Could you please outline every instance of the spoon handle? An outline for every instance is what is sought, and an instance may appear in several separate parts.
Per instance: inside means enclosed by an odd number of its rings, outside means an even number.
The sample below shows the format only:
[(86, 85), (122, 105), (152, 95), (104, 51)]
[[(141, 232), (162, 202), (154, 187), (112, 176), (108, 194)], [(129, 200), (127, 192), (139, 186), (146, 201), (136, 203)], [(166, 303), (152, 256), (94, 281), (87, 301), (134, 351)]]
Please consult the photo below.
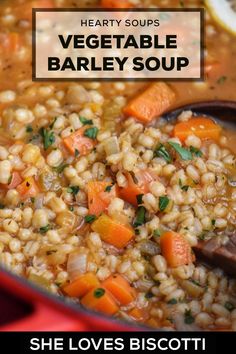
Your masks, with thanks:
[(213, 117), (220, 119), (224, 121), (236, 122), (236, 102), (234, 101), (220, 101), (217, 100), (213, 101), (199, 102), (195, 103), (186, 105), (179, 107), (174, 110), (167, 112), (163, 117), (170, 121), (177, 118), (181, 113), (183, 111), (190, 110), (197, 114), (201, 114)]

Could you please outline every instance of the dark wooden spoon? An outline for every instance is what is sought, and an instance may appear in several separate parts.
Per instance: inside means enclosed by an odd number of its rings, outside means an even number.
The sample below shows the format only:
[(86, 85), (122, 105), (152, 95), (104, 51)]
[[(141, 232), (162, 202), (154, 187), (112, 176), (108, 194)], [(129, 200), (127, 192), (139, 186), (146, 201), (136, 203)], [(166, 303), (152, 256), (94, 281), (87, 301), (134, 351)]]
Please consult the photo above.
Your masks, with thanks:
[(202, 114), (214, 117), (223, 121), (230, 122), (234, 122), (236, 126), (236, 101), (226, 101), (214, 100), (216, 101), (211, 101), (199, 102), (185, 105), (177, 108), (166, 113), (163, 117), (169, 120), (176, 119), (178, 116), (182, 111), (191, 110), (197, 115)]
[[(236, 229), (235, 233), (231, 236), (226, 244), (222, 245), (221, 242), (221, 238), (219, 237), (214, 238), (208, 241), (200, 241), (196, 247), (193, 248), (198, 258), (206, 262), (210, 265), (220, 267), (228, 274), (236, 276)], [(235, 130), (236, 128), (236, 102), (232, 101), (209, 101), (205, 102), (202, 102), (190, 104), (180, 107), (165, 114), (163, 117), (170, 121), (177, 118), (181, 113), (183, 111), (189, 110), (193, 111), (195, 115), (203, 115), (210, 116), (214, 118), (219, 119), (222, 123), (227, 122), (235, 123)]]

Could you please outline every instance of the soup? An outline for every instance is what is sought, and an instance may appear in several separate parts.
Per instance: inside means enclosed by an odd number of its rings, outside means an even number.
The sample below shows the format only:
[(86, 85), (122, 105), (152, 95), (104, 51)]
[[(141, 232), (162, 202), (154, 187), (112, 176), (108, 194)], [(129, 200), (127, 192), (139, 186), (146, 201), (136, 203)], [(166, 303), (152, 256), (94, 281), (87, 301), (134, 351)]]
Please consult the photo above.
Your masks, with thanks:
[[(1, 72), (0, 91), (0, 260), (3, 265), (59, 296), (65, 296), (87, 308), (136, 323), (142, 323), (153, 328), (184, 330), (194, 329), (215, 330), (236, 330), (236, 279), (224, 273), (224, 262), (217, 268), (202, 262), (198, 255), (198, 248), (202, 243), (217, 240), (217, 248), (228, 247), (234, 242), (236, 217), (235, 190), (235, 151), (231, 149), (235, 141), (234, 130), (206, 116), (195, 117), (191, 111), (182, 112), (175, 122), (168, 122), (160, 117), (165, 111), (186, 103), (204, 100), (223, 99), (236, 100), (236, 75), (233, 64), (236, 53), (236, 39), (218, 26), (207, 12), (206, 19), (206, 78), (205, 82), (141, 83), (132, 82), (98, 83), (34, 83), (31, 79), (31, 7), (100, 7), (101, 1), (44, 0), (40, 1), (4, 0), (0, 6), (0, 68)], [(180, 7), (180, 1), (130, 0), (134, 7)], [(202, 7), (202, 1), (189, 1), (191, 6)], [(161, 101), (165, 96), (165, 104)]]

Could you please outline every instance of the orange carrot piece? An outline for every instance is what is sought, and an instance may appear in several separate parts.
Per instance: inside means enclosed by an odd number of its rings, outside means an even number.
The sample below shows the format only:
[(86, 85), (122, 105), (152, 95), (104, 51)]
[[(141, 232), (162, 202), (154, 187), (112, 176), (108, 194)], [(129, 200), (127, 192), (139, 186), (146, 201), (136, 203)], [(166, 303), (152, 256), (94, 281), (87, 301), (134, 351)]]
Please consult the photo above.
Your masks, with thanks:
[(170, 267), (176, 267), (189, 264), (192, 263), (195, 259), (194, 255), (192, 252), (191, 246), (189, 244), (184, 238), (184, 237), (179, 234), (172, 231), (164, 232), (160, 239), (160, 243), (162, 252), (162, 254)]
[(140, 309), (136, 307), (134, 308), (128, 312), (128, 315), (134, 319), (134, 320), (139, 321), (143, 321), (144, 317), (145, 317), (144, 313), (145, 312)]
[(80, 276), (72, 282), (69, 284), (63, 287), (63, 292), (67, 295), (71, 297), (81, 297), (85, 295), (92, 289), (99, 286), (99, 282), (95, 274), (93, 273), (87, 273)]
[(124, 247), (130, 242), (134, 235), (134, 232), (132, 228), (128, 225), (126, 225), (122, 224), (108, 216), (104, 214), (102, 214), (98, 219), (94, 221), (91, 227), (93, 231), (94, 231), (100, 234), (101, 239), (105, 242), (110, 244), (120, 249)]
[(191, 135), (195, 135), (201, 139), (209, 139), (218, 140), (220, 136), (221, 130), (221, 126), (216, 123), (211, 119), (204, 117), (195, 117), (197, 118), (192, 118), (185, 122), (181, 122), (176, 124), (173, 131), (173, 135), (178, 138), (183, 142), (185, 141), (187, 137)]
[(115, 274), (106, 279), (102, 284), (103, 287), (108, 290), (121, 305), (126, 305), (133, 301), (135, 298), (135, 292), (134, 288), (131, 287), (129, 283), (125, 278), (118, 274)]
[(81, 304), (86, 307), (96, 311), (101, 312), (107, 315), (113, 315), (117, 312), (118, 312), (119, 308), (112, 296), (106, 289), (102, 288), (95, 288), (91, 290), (81, 299)]
[(84, 135), (85, 130), (88, 128), (84, 127), (83, 127), (62, 140), (65, 146), (72, 155), (75, 155), (75, 152), (78, 151), (81, 157), (82, 156), (87, 155), (94, 147), (96, 144), (95, 140), (93, 140), (85, 136)]
[(101, 6), (104, 8), (113, 8), (120, 9), (133, 8), (134, 6), (127, 0), (101, 0)]
[(124, 109), (125, 115), (129, 116), (133, 116), (139, 120), (144, 123), (148, 123), (154, 119), (154, 118), (159, 116), (169, 109), (175, 100), (175, 94), (173, 90), (166, 84), (162, 82), (158, 82), (149, 86), (145, 91), (135, 98), (130, 101)]
[(129, 173), (126, 173), (127, 182), (127, 186), (119, 189), (119, 194), (121, 198), (135, 206), (137, 206), (137, 196), (149, 192), (149, 183), (157, 179), (157, 177), (152, 171), (146, 170), (140, 170), (140, 171), (136, 173), (134, 177)]
[(39, 193), (39, 189), (34, 178), (32, 177), (28, 177), (30, 178), (25, 179), (22, 183), (18, 185), (16, 189), (17, 189), (18, 193), (21, 195), (22, 199), (26, 199), (29, 198), (34, 197)]
[(31, 24), (32, 20), (32, 9), (37, 8), (53, 8), (55, 7), (54, 0), (30, 0), (32, 1), (27, 1), (23, 4), (21, 4), (15, 8), (16, 13), (20, 13), (20, 19), (23, 19), (29, 21)]
[(88, 182), (88, 198), (89, 214), (98, 216), (99, 215), (107, 209), (110, 203), (117, 195), (117, 187), (114, 185), (113, 187), (110, 183), (103, 181), (92, 181)]
[(4, 33), (0, 34), (0, 52), (4, 53), (2, 54), (7, 54), (7, 55), (16, 53), (20, 48), (22, 43), (22, 39), (19, 33), (13, 32), (9, 33)]
[(10, 180), (9, 184), (3, 185), (5, 184), (1, 184), (0, 186), (1, 188), (9, 190), (14, 189), (23, 181), (21, 176), (19, 172), (15, 171), (12, 174), (11, 180)]

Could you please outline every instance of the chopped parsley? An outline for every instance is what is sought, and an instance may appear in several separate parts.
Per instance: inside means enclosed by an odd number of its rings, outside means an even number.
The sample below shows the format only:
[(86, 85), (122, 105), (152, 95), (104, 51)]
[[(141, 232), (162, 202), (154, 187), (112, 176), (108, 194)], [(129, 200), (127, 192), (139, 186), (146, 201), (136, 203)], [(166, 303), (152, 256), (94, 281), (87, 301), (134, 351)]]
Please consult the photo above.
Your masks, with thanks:
[(191, 152), (190, 151), (190, 150), (183, 148), (180, 144), (173, 142), (170, 141), (169, 144), (178, 154), (182, 160), (186, 161), (188, 160), (192, 160), (193, 157)]
[(112, 185), (108, 185), (105, 189), (104, 191), (107, 192), (111, 192), (112, 187), (114, 186)]
[(197, 157), (202, 157), (203, 154), (202, 151), (192, 146), (190, 146), (190, 152)]
[(161, 231), (159, 229), (155, 229), (153, 233), (153, 236), (156, 237), (160, 237), (161, 235)]
[(1, 210), (5, 208), (5, 205), (1, 203), (0, 204), (0, 208)]
[(93, 125), (93, 121), (91, 120), (89, 120), (84, 117), (80, 116), (79, 118), (80, 122), (84, 125)]
[(53, 168), (53, 170), (59, 174), (61, 174), (64, 170), (64, 169), (70, 165), (63, 163), (58, 166)]
[(44, 150), (47, 150), (50, 146), (54, 144), (55, 140), (55, 136), (53, 131), (48, 130), (45, 128), (41, 128), (39, 131), (40, 135), (41, 135), (43, 140)]
[(143, 206), (139, 206), (137, 210), (136, 218), (135, 219), (133, 224), (135, 228), (136, 227), (143, 225), (144, 223), (145, 225), (146, 219), (146, 208)]
[(139, 194), (135, 196), (137, 197), (136, 198), (138, 205), (141, 204), (142, 204), (143, 201), (142, 200), (144, 194)]
[(230, 312), (232, 312), (235, 308), (234, 304), (228, 301), (226, 303), (225, 301), (224, 307)]
[(95, 298), (102, 298), (100, 297), (104, 296), (105, 292), (105, 289), (102, 288), (98, 288), (94, 290), (94, 294), (93, 292)]
[(89, 138), (94, 140), (95, 139), (96, 139), (98, 132), (98, 128), (96, 127), (93, 127), (86, 129), (84, 133), (84, 137), (85, 136)]
[(33, 130), (32, 126), (28, 125), (26, 128), (26, 132), (29, 133), (33, 132)]
[(195, 320), (192, 314), (191, 310), (185, 310), (184, 316), (184, 320), (185, 324), (190, 324), (194, 323)]
[(198, 238), (201, 240), (205, 240), (206, 236), (206, 232), (202, 232), (199, 236)]
[(74, 156), (77, 157), (78, 157), (80, 153), (78, 149), (75, 148)]
[(182, 180), (180, 178), (179, 180), (179, 184), (180, 188), (184, 191), (188, 191), (188, 190), (190, 187), (191, 186), (185, 185), (182, 184)]
[(168, 303), (168, 304), (172, 305), (177, 304), (177, 299), (173, 298), (169, 300)]
[(147, 299), (150, 299), (154, 297), (154, 296), (151, 292), (147, 292), (145, 295), (146, 300)]
[(217, 84), (222, 84), (227, 80), (227, 76), (222, 76), (220, 77), (219, 77), (218, 81), (217, 79)]
[(13, 175), (11, 175), (8, 180), (8, 186), (11, 182), (13, 177)]
[(182, 190), (187, 192), (189, 188), (189, 186), (187, 185), (185, 185), (181, 187)]
[(50, 230), (50, 225), (49, 224), (45, 226), (40, 228), (39, 231), (41, 234), (45, 234), (46, 232)]
[(163, 144), (161, 144), (155, 149), (154, 153), (154, 157), (159, 157), (164, 158), (164, 159), (167, 163), (171, 163), (172, 162), (172, 158), (171, 156)]
[(67, 192), (73, 194), (71, 195), (76, 196), (78, 193), (80, 189), (78, 186), (71, 186), (67, 188)]
[(162, 213), (167, 207), (170, 201), (168, 197), (167, 196), (163, 196), (159, 198), (159, 208)]
[(215, 218), (214, 220), (213, 218), (211, 221), (212, 226), (215, 226), (216, 222)]
[(86, 223), (91, 223), (96, 219), (96, 215), (91, 215), (93, 214), (85, 216), (84, 220), (85, 220)]
[(201, 286), (199, 282), (193, 279), (190, 279), (191, 282), (196, 285), (200, 287)]

